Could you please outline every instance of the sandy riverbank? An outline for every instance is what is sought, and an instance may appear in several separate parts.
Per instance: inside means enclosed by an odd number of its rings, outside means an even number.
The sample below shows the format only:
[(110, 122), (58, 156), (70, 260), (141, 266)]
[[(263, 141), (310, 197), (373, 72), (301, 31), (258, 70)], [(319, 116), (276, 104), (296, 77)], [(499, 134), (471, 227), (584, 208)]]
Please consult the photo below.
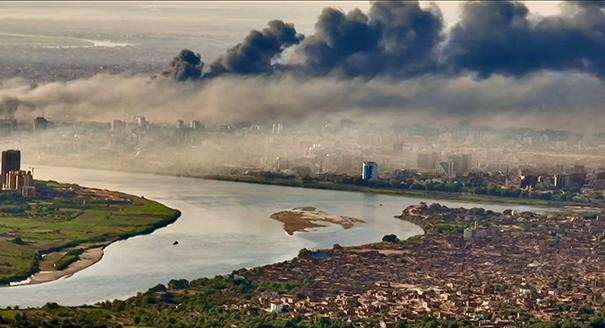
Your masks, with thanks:
[(49, 282), (64, 278), (67, 278), (80, 271), (93, 265), (102, 259), (104, 253), (103, 250), (106, 245), (90, 247), (78, 256), (80, 258), (63, 270), (56, 270), (52, 269), (54, 263), (63, 256), (66, 252), (55, 252), (47, 254), (40, 262), (39, 267), (40, 265), (41, 270), (22, 282), (18, 282), (11, 285), (12, 286), (16, 286), (37, 284)]
[(355, 218), (331, 214), (327, 213), (316, 208), (308, 206), (309, 207), (301, 207), (275, 213), (270, 216), (273, 219), (282, 222), (284, 225), (284, 229), (290, 236), (295, 232), (304, 232), (308, 229), (323, 227), (325, 227), (329, 224), (339, 225), (345, 229), (349, 229), (358, 223), (364, 223), (365, 221)]

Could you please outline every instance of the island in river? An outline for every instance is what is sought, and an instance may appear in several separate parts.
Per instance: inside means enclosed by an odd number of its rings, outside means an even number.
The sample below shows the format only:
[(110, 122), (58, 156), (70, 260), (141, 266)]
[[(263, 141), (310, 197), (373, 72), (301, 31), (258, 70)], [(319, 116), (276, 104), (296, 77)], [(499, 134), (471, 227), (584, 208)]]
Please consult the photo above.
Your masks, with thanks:
[(36, 181), (36, 195), (31, 198), (23, 198), (19, 193), (7, 192), (0, 192), (0, 285), (7, 285), (14, 283), (38, 283), (50, 281), (68, 276), (93, 264), (101, 259), (104, 247), (115, 241), (137, 235), (148, 233), (173, 222), (179, 217), (180, 212), (151, 200), (118, 192), (84, 187), (73, 184), (64, 184), (51, 181)]
[(304, 207), (298, 207), (290, 210), (277, 212), (271, 215), (272, 219), (282, 222), (284, 225), (284, 229), (290, 236), (295, 232), (302, 232), (310, 228), (326, 227), (326, 223), (338, 225), (345, 229), (350, 229), (357, 223), (364, 223), (365, 221), (355, 218), (327, 213), (312, 206), (308, 206)]

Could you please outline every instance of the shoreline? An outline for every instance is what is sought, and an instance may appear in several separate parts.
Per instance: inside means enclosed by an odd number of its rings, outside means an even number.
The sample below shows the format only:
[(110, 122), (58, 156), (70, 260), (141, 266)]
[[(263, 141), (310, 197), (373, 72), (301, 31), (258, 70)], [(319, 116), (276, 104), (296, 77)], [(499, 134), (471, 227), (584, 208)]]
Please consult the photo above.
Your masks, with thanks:
[[(582, 207), (601, 208), (598, 205), (589, 203), (550, 201), (536, 199), (520, 198), (513, 198), (485, 195), (458, 193), (434, 192), (376, 188), (364, 186), (348, 185), (329, 183), (298, 184), (292, 183), (288, 180), (280, 181), (262, 180), (254, 177), (213, 175), (207, 176), (197, 176), (177, 175), (184, 177), (196, 178), (215, 181), (221, 181), (262, 185), (268, 185), (319, 190), (327, 190), (349, 192), (371, 193), (399, 197), (408, 197), (423, 200), (447, 201), (484, 204), (521, 205), (536, 207), (553, 207), (557, 208), (576, 207)], [(172, 176), (169, 174), (161, 174), (157, 174)]]
[[(66, 279), (72, 276), (76, 273), (94, 265), (102, 259), (104, 255), (104, 248), (110, 244), (89, 248), (84, 251), (75, 262), (71, 263), (68, 267), (62, 270), (56, 270), (46, 271), (40, 270), (25, 280), (18, 282), (11, 283), (8, 287), (15, 287), (40, 284), (46, 283), (62, 279)], [(43, 258), (40, 262), (44, 262)], [(50, 253), (46, 255), (53, 254)]]
[[(111, 240), (99, 241), (93, 243), (85, 242), (75, 246), (87, 245), (83, 247), (84, 252), (78, 256), (78, 259), (61, 270), (41, 270), (42, 265), (48, 266), (50, 263), (44, 263), (44, 257), (54, 254), (61, 254), (74, 247), (74, 244), (66, 247), (60, 247), (47, 250), (39, 256), (34, 267), (29, 272), (28, 276), (17, 277), (14, 280), (10, 279), (0, 285), (0, 289), (5, 288), (10, 288), (47, 283), (71, 277), (78, 272), (90, 267), (102, 260), (104, 253), (104, 249), (108, 246), (116, 242), (138, 236), (150, 234), (177, 221), (182, 213), (175, 209), (175, 213), (157, 223), (152, 225), (138, 233), (127, 233)], [(125, 194), (120, 192), (117, 193)]]
[(486, 203), (508, 205), (523, 205), (537, 207), (554, 207), (558, 208), (577, 207), (602, 208), (597, 204), (568, 201), (558, 201), (523, 198), (514, 198), (486, 195), (459, 193), (435, 192), (376, 188), (364, 186), (348, 185), (329, 183), (298, 184), (294, 181), (281, 179), (277, 180), (259, 179), (255, 177), (236, 175), (206, 174), (175, 174), (167, 172), (148, 170), (137, 171), (128, 169), (118, 168), (109, 168), (92, 165), (68, 165), (47, 163), (35, 164), (34, 165), (52, 167), (73, 168), (95, 170), (100, 170), (112, 172), (137, 173), (172, 177), (176, 177), (229, 182), (279, 186), (297, 188), (351, 192), (371, 193), (376, 194), (434, 200), (439, 201), (446, 201), (475, 203), (486, 204)]

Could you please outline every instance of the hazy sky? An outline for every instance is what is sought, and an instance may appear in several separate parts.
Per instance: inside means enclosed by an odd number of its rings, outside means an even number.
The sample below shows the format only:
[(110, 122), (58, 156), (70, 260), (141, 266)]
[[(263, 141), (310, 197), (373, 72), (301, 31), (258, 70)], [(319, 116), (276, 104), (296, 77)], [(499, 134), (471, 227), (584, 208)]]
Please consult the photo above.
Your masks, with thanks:
[[(312, 33), (318, 16), (325, 7), (339, 8), (346, 12), (356, 7), (367, 13), (370, 6), (370, 1), (339, 2), (333, 1), (284, 1), (254, 2), (250, 1), (202, 2), (179, 1), (161, 2), (142, 1), (138, 2), (95, 2), (91, 1), (79, 2), (75, 1), (55, 2), (37, 1), (39, 2), (0, 2), (0, 33), (27, 33), (31, 34), (80, 36), (106, 39), (142, 37), (164, 38), (166, 49), (162, 49), (162, 44), (155, 44), (159, 51), (168, 51), (168, 47), (173, 48), (191, 48), (202, 53), (207, 58), (213, 58), (239, 41), (252, 29), (262, 29), (269, 20), (278, 19), (294, 24), (298, 32), (307, 35)], [(460, 3), (452, 1), (434, 2), (441, 8), (447, 30), (459, 20)], [(534, 15), (550, 15), (559, 13), (559, 2), (537, 1), (526, 3)], [(431, 2), (425, 1), (420, 4), (425, 7), (430, 6)]]
[[(60, 21), (65, 24), (74, 21), (86, 20), (91, 22), (108, 20), (130, 22), (157, 22), (156, 29), (163, 27), (173, 28), (180, 27), (186, 30), (196, 26), (196, 22), (202, 20), (227, 27), (235, 22), (246, 31), (272, 19), (280, 19), (294, 23), (299, 31), (305, 33), (310, 32), (321, 10), (326, 7), (333, 7), (348, 11), (356, 7), (366, 11), (370, 6), (369, 1), (287, 1), (283, 2), (273, 1), (264, 2), (260, 1), (192, 2), (185, 1), (157, 2), (99, 2), (88, 1), (84, 2), (0, 2), (0, 19), (41, 21), (45, 20)], [(560, 1), (525, 1), (526, 6), (536, 15), (551, 15), (559, 13)], [(450, 26), (458, 21), (460, 1), (437, 1), (435, 3), (441, 8), (446, 24)], [(432, 1), (421, 1), (422, 6), (428, 6)]]

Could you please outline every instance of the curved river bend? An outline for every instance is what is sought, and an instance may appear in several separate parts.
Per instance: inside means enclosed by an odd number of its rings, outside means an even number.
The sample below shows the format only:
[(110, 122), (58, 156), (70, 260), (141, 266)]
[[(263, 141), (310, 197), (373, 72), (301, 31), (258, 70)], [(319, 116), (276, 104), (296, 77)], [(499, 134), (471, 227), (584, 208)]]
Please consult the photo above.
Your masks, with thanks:
[[(199, 179), (85, 169), (50, 167), (36, 167), (36, 178), (75, 183), (86, 186), (120, 191), (153, 199), (183, 212), (181, 218), (174, 223), (151, 234), (116, 242), (107, 247), (103, 259), (98, 263), (67, 278), (43, 284), (0, 288), (0, 307), (13, 306), (40, 306), (48, 302), (55, 302), (65, 305), (91, 304), (103, 300), (123, 299), (174, 278), (191, 279), (228, 273), (238, 268), (258, 266), (286, 260), (295, 256), (301, 248), (330, 248), (335, 242), (345, 246), (377, 242), (385, 233), (396, 233), (401, 239), (422, 233), (418, 226), (392, 218), (409, 205), (417, 203), (423, 199), (353, 192), (333, 191), (215, 181)], [(282, 228), (282, 224), (269, 218), (273, 212), (299, 206), (314, 206), (331, 213), (364, 219), (366, 223), (347, 230), (335, 227), (289, 236)], [(501, 211), (510, 206), (480, 204), (485, 208)], [(449, 206), (474, 206), (473, 204), (438, 201)], [(529, 209), (524, 206), (512, 207), (519, 209)], [(180, 242), (177, 246), (171, 246), (174, 241)]]

